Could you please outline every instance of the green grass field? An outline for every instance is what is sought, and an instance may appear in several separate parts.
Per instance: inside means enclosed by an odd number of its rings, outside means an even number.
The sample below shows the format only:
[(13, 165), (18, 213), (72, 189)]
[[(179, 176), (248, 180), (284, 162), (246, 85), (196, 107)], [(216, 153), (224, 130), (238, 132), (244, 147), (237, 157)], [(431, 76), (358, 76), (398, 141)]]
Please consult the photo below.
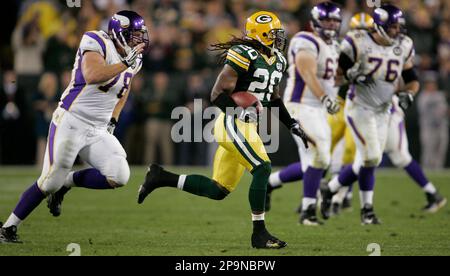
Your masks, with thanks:
[[(359, 219), (359, 196), (354, 197), (354, 210), (328, 221), (325, 226), (316, 228), (298, 225), (298, 215), (293, 213), (299, 202), (301, 193), (300, 184), (292, 184), (274, 192), (272, 211), (266, 215), (268, 229), (275, 235), (288, 242), (288, 247), (280, 250), (255, 250), (250, 247), (251, 226), (248, 193), (250, 175), (246, 174), (236, 191), (224, 200), (219, 202), (195, 196), (170, 188), (163, 188), (152, 193), (141, 206), (136, 203), (136, 194), (145, 172), (144, 167), (133, 167), (131, 180), (127, 186), (118, 190), (98, 191), (83, 189), (73, 189), (65, 198), (62, 217), (52, 218), (45, 204), (41, 204), (21, 227), (19, 233), (24, 244), (0, 244), (0, 255), (69, 255), (67, 244), (76, 243), (81, 246), (81, 255), (175, 255), (180, 256), (203, 255), (241, 255), (245, 256), (262, 255), (288, 256), (293, 255), (369, 255), (367, 244), (378, 243), (381, 247), (381, 255), (450, 255), (450, 210), (447, 206), (434, 215), (424, 214), (419, 210), (425, 203), (424, 195), (401, 170), (378, 170), (375, 198), (375, 209), (383, 224), (379, 226), (361, 226)], [(30, 168), (4, 167), (0, 169), (0, 220), (4, 222), (23, 191), (34, 182), (40, 171)], [(429, 173), (430, 178), (445, 196), (450, 197), (450, 171)], [(175, 171), (210, 175), (210, 168), (177, 168)]]

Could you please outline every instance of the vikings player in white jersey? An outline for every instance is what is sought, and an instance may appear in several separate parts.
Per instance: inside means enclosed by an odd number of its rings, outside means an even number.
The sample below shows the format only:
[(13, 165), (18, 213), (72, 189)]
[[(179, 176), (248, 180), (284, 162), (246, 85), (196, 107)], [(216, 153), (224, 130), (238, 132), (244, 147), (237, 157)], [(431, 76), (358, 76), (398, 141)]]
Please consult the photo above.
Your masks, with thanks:
[(380, 223), (373, 210), (373, 190), (375, 182), (375, 169), (381, 161), (383, 151), (386, 144), (389, 121), (389, 111), (391, 107), (392, 98), (397, 89), (398, 82), (401, 75), (405, 84), (402, 90), (397, 93), (399, 100), (399, 105), (404, 109), (408, 108), (413, 100), (413, 96), (419, 91), (419, 83), (413, 67), (414, 48), (412, 40), (401, 32), (404, 25), (404, 19), (402, 11), (393, 5), (386, 4), (375, 9), (373, 14), (374, 24), (374, 31), (361, 31), (353, 33), (345, 38), (341, 45), (341, 54), (339, 60), (339, 66), (345, 77), (353, 83), (348, 94), (345, 109), (345, 115), (347, 123), (351, 130), (357, 148), (355, 160), (353, 164), (342, 169), (339, 175), (321, 188), (323, 199), (321, 206), (321, 211), (324, 218), (329, 217), (332, 196), (341, 187), (358, 180), (360, 186), (361, 212), (361, 218), (362, 224), (376, 224)]
[[(76, 57), (71, 82), (61, 97), (58, 107), (54, 112), (49, 130), (48, 141), (42, 173), (38, 180), (28, 189), (24, 192), (16, 207), (6, 222), (0, 229), (0, 243), (9, 242), (20, 242), (17, 235), (17, 227), (41, 202), (49, 194), (49, 204), (50, 210), (55, 216), (59, 215), (61, 202), (64, 195), (71, 187), (82, 187), (92, 189), (111, 189), (125, 185), (129, 178), (130, 172), (126, 157), (126, 153), (118, 141), (108, 130), (108, 126), (115, 123), (126, 98), (130, 87), (132, 78), (140, 70), (142, 63), (142, 53), (148, 46), (148, 33), (143, 18), (133, 11), (120, 11), (110, 19), (108, 33), (101, 31), (93, 31), (85, 33), (82, 38)], [(78, 155), (93, 168), (74, 172), (70, 171)]]
[(341, 22), (340, 7), (330, 2), (323, 2), (313, 7), (311, 12), (313, 32), (300, 32), (293, 37), (288, 50), (289, 72), (289, 77), (284, 95), (285, 104), (292, 117), (302, 122), (305, 131), (316, 144), (306, 150), (301, 140), (294, 136), (297, 143), (302, 162), (302, 170), (304, 174), (304, 191), (300, 221), (303, 225), (316, 225), (320, 224), (316, 217), (316, 196), (322, 176), (330, 163), (331, 132), (327, 120), (327, 113), (334, 114), (339, 111), (339, 104), (336, 99), (337, 88), (335, 86), (335, 76), (338, 65), (339, 47), (336, 39)]
[[(429, 181), (419, 163), (415, 160), (414, 160), (409, 151), (409, 144), (405, 126), (405, 113), (399, 105), (399, 101), (397, 96), (394, 96), (392, 102), (392, 106), (390, 113), (387, 139), (384, 150), (395, 167), (404, 169), (405, 171), (420, 188), (424, 191), (427, 202), (422, 210), (429, 213), (434, 213), (446, 205), (447, 199), (439, 193), (433, 183)], [(342, 204), (343, 198), (339, 198), (338, 195), (346, 193), (345, 197), (352, 193), (351, 189), (352, 185), (350, 185), (350, 189), (348, 192), (346, 186), (342, 187), (340, 192), (333, 197), (333, 203)], [(337, 208), (334, 204), (332, 208)]]

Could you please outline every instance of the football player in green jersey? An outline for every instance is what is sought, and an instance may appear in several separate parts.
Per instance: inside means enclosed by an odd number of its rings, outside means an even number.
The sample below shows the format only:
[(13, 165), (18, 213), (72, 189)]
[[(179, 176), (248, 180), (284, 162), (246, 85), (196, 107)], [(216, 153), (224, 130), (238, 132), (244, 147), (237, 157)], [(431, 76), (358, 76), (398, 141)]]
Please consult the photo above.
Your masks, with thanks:
[[(249, 199), (252, 213), (253, 229), (251, 240), (252, 246), (256, 248), (282, 248), (286, 246), (285, 242), (273, 236), (267, 231), (264, 223), (265, 201), (268, 178), (271, 172), (271, 163), (257, 130), (259, 111), (253, 107), (245, 109), (239, 108), (230, 95), (235, 92), (246, 91), (252, 94), (265, 106), (273, 108), (279, 108), (279, 120), (295, 134), (301, 137), (306, 146), (309, 140), (298, 122), (292, 119), (279, 96), (278, 87), (288, 63), (282, 53), (286, 44), (286, 38), (280, 21), (275, 14), (265, 11), (259, 11), (248, 17), (246, 25), (246, 36), (242, 38), (234, 38), (229, 42), (212, 45), (215, 50), (222, 51), (222, 60), (225, 64), (216, 81), (211, 94), (211, 101), (222, 110), (215, 123), (214, 134), (219, 146), (215, 154), (212, 179), (204, 176), (196, 175), (179, 175), (169, 172), (154, 164), (151, 165), (145, 179), (139, 190), (138, 203), (142, 203), (146, 196), (155, 189), (161, 187), (174, 187), (196, 195), (203, 196), (220, 201), (236, 188), (245, 170), (249, 171), (254, 176), (250, 186)], [(234, 114), (230, 115), (230, 110), (234, 110)]]

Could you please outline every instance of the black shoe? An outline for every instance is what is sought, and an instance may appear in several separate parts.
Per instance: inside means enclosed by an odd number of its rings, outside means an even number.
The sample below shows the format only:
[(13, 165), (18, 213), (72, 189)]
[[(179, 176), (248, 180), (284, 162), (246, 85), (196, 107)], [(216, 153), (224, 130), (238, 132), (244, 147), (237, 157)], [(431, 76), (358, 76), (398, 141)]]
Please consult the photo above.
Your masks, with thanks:
[(376, 216), (373, 209), (373, 206), (369, 204), (365, 204), (363, 208), (361, 210), (361, 221), (362, 225), (374, 224), (375, 225), (381, 224), (381, 222)]
[(323, 219), (327, 220), (330, 216), (330, 211), (332, 203), (332, 197), (337, 193), (331, 191), (328, 185), (328, 183), (322, 183), (320, 187), (320, 191), (322, 199), (320, 211), (323, 218)]
[(341, 209), (341, 205), (339, 203), (335, 202), (333, 203), (332, 204), (331, 211), (331, 215), (334, 216), (340, 215), (339, 214)]
[(310, 204), (307, 209), (301, 212), (300, 218), (299, 222), (303, 225), (312, 226), (316, 226), (323, 225), (323, 222), (319, 221), (316, 216), (316, 208), (315, 204)]
[(271, 197), (273, 190), (274, 190), (278, 189), (282, 187), (281, 185), (274, 187), (272, 187), (269, 183), (267, 186), (266, 196), (265, 205), (265, 212), (266, 212), (270, 211), (271, 207)]
[(435, 194), (427, 193), (426, 192), (427, 204), (422, 210), (426, 212), (433, 213), (437, 212), (440, 209), (446, 205), (447, 201), (447, 199), (442, 196), (437, 192), (433, 193)]
[(140, 186), (138, 193), (138, 203), (141, 204), (150, 193), (154, 190), (159, 187), (158, 183), (160, 180), (161, 175), (164, 169), (160, 166), (155, 164), (152, 164), (149, 168), (147, 173), (145, 179), (144, 183)]
[(56, 217), (60, 216), (62, 207), (62, 202), (64, 198), (64, 195), (72, 188), (70, 188), (63, 186), (62, 188), (53, 194), (50, 194), (47, 199), (47, 207), (48, 207), (51, 214), (55, 217)]
[(17, 234), (17, 227), (15, 226), (14, 225), (6, 228), (1, 227), (4, 225), (1, 222), (0, 224), (0, 243), (21, 243), (23, 242), (19, 240), (19, 236)]
[(344, 211), (345, 210), (350, 210), (351, 208), (351, 203), (352, 203), (350, 198), (345, 197), (342, 203), (341, 209)]
[(297, 207), (295, 211), (297, 214), (301, 214), (302, 212), (302, 202), (301, 202), (298, 207)]
[(280, 249), (287, 246), (287, 243), (278, 239), (270, 234), (267, 230), (264, 229), (263, 231), (256, 233), (258, 232), (253, 232), (251, 239), (252, 246), (253, 248), (264, 249)]

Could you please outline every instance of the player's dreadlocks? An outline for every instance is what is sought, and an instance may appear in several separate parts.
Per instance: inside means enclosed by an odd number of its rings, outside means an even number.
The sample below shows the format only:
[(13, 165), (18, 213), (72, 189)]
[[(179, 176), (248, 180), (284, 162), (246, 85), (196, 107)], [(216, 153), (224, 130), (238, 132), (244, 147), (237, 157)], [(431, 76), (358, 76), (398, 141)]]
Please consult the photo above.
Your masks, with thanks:
[(218, 53), (219, 60), (217, 61), (221, 64), (222, 64), (224, 63), (226, 58), (228, 49), (236, 45), (245, 45), (253, 48), (258, 51), (270, 56), (270, 49), (262, 44), (258, 41), (250, 38), (244, 37), (240, 38), (233, 35), (231, 40), (227, 41), (229, 42), (221, 43), (211, 44), (209, 50), (212, 51), (220, 51), (220, 53)]

